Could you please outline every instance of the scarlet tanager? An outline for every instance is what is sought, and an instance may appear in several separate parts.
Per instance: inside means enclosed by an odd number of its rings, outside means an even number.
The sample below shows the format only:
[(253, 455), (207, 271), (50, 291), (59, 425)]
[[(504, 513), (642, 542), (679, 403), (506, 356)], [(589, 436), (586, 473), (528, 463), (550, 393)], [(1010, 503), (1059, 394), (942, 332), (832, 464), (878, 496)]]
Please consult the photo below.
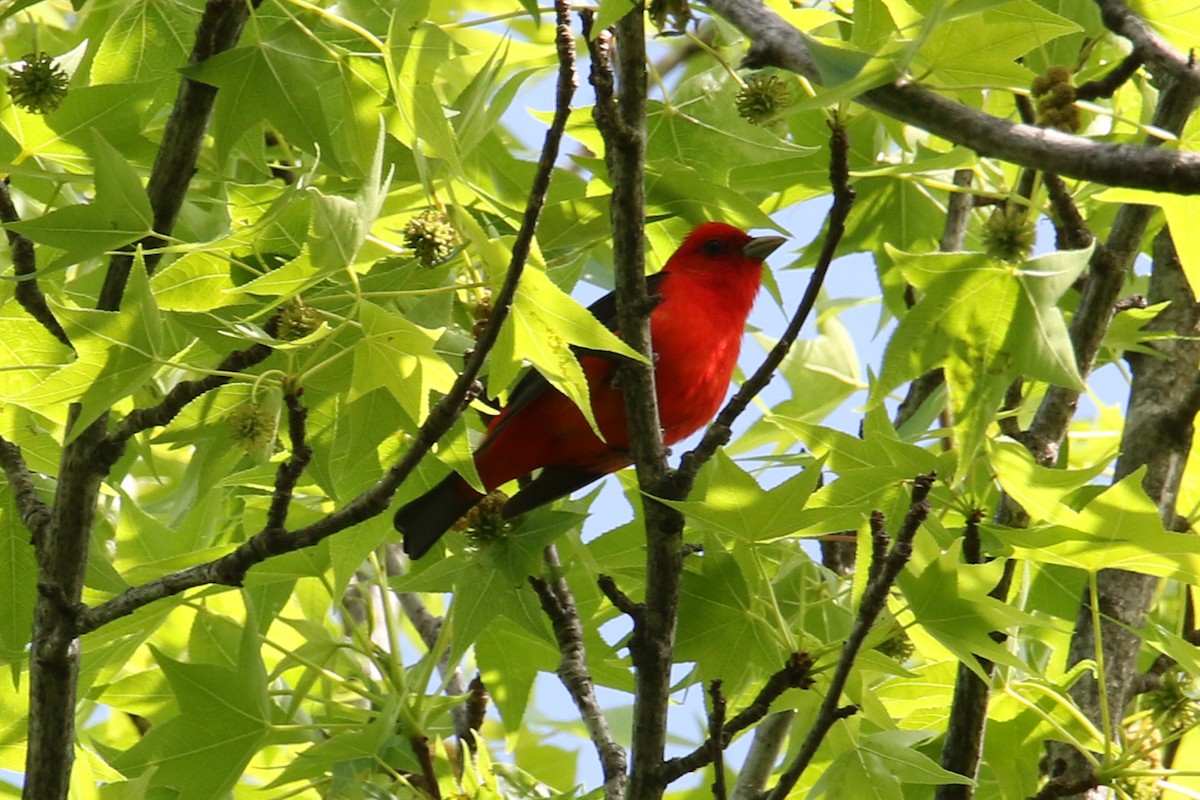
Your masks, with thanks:
[[(775, 236), (753, 237), (730, 225), (710, 221), (695, 228), (659, 273), (648, 278), (648, 291), (659, 300), (650, 317), (657, 396), (664, 441), (668, 446), (688, 436), (713, 419), (725, 395), (737, 360), (746, 321), (760, 285), (763, 260), (786, 240)], [(488, 491), (540, 468), (541, 473), (504, 504), (502, 516), (509, 519), (566, 495), (632, 463), (621, 388), (615, 380), (616, 365), (611, 358), (579, 352), (580, 363), (588, 382), (593, 413), (605, 440), (598, 439), (575, 404), (532, 370), (517, 383), (506, 406), (492, 420), (473, 457), (481, 480)], [(484, 497), (457, 474), (451, 474), (428, 492), (398, 509), (393, 524), (404, 536), (404, 549), (411, 558), (423, 556), (450, 526)], [(611, 293), (588, 308), (608, 328), (616, 330), (616, 299)]]

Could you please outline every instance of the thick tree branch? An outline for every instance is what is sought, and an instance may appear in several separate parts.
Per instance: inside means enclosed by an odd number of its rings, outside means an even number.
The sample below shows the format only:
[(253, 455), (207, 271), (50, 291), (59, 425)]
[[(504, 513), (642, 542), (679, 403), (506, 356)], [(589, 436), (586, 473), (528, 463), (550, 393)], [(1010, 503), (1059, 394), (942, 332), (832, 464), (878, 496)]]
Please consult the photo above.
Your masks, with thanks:
[[(1104, 184), (1187, 194), (1200, 193), (1200, 153), (1163, 150), (1138, 146), (1099, 143), (1082, 137), (1000, 119), (940, 96), (923, 87), (902, 79), (867, 91), (855, 98), (861, 104), (987, 156), (998, 158), (1032, 168)], [(745, 34), (753, 43), (747, 59), (755, 66), (772, 65), (798, 73), (819, 84), (823, 81), (799, 32), (763, 3), (734, 0), (707, 0), (707, 5)]]
[(912, 541), (931, 509), (927, 499), (935, 479), (933, 474), (919, 475), (914, 479), (909, 511), (881, 570), (868, 581), (852, 631), (845, 643), (817, 717), (799, 750), (782, 775), (775, 787), (766, 794), (765, 800), (785, 800), (815, 755), (824, 738), (835, 722), (853, 712), (838, 705), (843, 690), (859, 651), (877, 617), (886, 605), (888, 595), (896, 579), (912, 555)]
[[(1177, 337), (1153, 343), (1163, 358), (1136, 354), (1129, 359), (1133, 373), (1129, 404), (1114, 476), (1117, 481), (1144, 467), (1143, 488), (1156, 504), (1165, 527), (1173, 528), (1177, 496), (1191, 447), (1197, 395), (1196, 363), (1200, 363), (1200, 308), (1179, 263), (1170, 232), (1166, 228), (1155, 238), (1148, 301), (1169, 304), (1146, 328), (1150, 330), (1174, 332)], [(1071, 688), (1071, 695), (1080, 709), (1099, 725), (1103, 717), (1102, 710), (1106, 702), (1114, 727), (1119, 726), (1125, 707), (1139, 684), (1138, 659), (1142, 649), (1140, 635), (1146, 613), (1157, 594), (1160, 579), (1154, 576), (1106, 569), (1096, 577), (1096, 595), (1084, 594), (1068, 656), (1069, 665), (1090, 658), (1104, 663), (1102, 683), (1087, 674)], [(1068, 745), (1052, 741), (1050, 749), (1050, 775), (1064, 784), (1085, 781), (1092, 775), (1087, 758)], [(1095, 628), (1093, 609), (1100, 613), (1100, 630)], [(1118, 730), (1105, 732), (1117, 737)]]
[(69, 412), (67, 432), (76, 435), (63, 450), (50, 524), (36, 544), (38, 568), (38, 596), (36, 600), (30, 652), (29, 723), (23, 796), (27, 800), (63, 800), (67, 799), (75, 750), (75, 718), (80, 649), (76, 629), (89, 547), (103, 471), (97, 465), (96, 450), (103, 437), (106, 414), (78, 432), (74, 430), (81, 406), (73, 404)]
[(662, 495), (662, 484), (668, 470), (655, 389), (649, 315), (653, 306), (646, 289), (644, 255), (644, 178), (647, 77), (643, 2), (634, 2), (633, 9), (616, 24), (616, 64), (613, 68), (612, 36), (606, 31), (591, 36), (589, 17), (585, 16), (585, 30), (592, 58), (591, 81), (596, 92), (594, 118), (605, 144), (605, 158), (612, 187), (611, 214), (618, 326), (623, 340), (646, 359), (644, 363), (628, 361), (619, 367), (628, 432), (642, 496), (646, 529), (646, 597), (634, 636), (639, 645), (632, 648), (636, 679), (632, 732), (632, 762), (627, 795), (644, 800), (660, 797), (664, 786), (658, 775), (664, 752), (680, 578), (682, 571), (682, 515), (653, 499)]
[(409, 476), (433, 445), (447, 432), (478, 391), (477, 376), (506, 319), (529, 251), (550, 181), (574, 91), (574, 44), (566, 21), (566, 4), (560, 2), (558, 41), (560, 65), (555, 114), (545, 139), (521, 225), (514, 242), (509, 269), (486, 323), (454, 384), (434, 407), (413, 438), (410, 447), (381, 480), (342, 507), (314, 523), (290, 533), (267, 527), (227, 555), (132, 588), (103, 604), (83, 611), (77, 622), (77, 631), (84, 634), (150, 603), (196, 587), (211, 584), (238, 586), (251, 567), (270, 557), (314, 545), (326, 538), (385, 511), (398, 487)]
[[(162, 256), (159, 249), (166, 243), (164, 237), (170, 235), (194, 173), (217, 92), (216, 87), (183, 77), (146, 187), (153, 215), (153, 233), (111, 258), (97, 307), (103, 310), (118, 310), (133, 262), (133, 252), (139, 244), (145, 252), (144, 261), (146, 270), (152, 274)], [(197, 64), (236, 45), (251, 10), (258, 7), (262, 0), (208, 0), (198, 27), (189, 64)]]
[[(1069, 329), (1079, 372), (1085, 379), (1091, 371), (1113, 316), (1115, 306), (1127, 275), (1141, 249), (1141, 242), (1154, 210), (1150, 206), (1123, 205), (1118, 212), (1107, 241), (1097, 245), (1090, 262), (1088, 277)], [(1024, 439), (1036, 459), (1043, 465), (1052, 465), (1057, 461), (1059, 449), (1077, 405), (1080, 392), (1070, 388), (1050, 386)], [(1161, 93), (1154, 117), (1154, 126), (1176, 133), (1181, 131), (1194, 105), (1196, 96), (1187, 85), (1175, 83)], [(1146, 145), (1152, 149), (1156, 140), (1150, 139)]]
[(587, 666), (583, 627), (574, 598), (566, 581), (559, 573), (561, 568), (556, 551), (550, 546), (545, 554), (550, 574), (549, 578), (529, 577), (529, 581), (552, 625), (561, 656), (556, 672), (575, 704), (600, 759), (604, 781), (606, 800), (623, 800), (625, 793), (627, 761), (625, 751), (615, 739), (595, 693), (595, 683)]
[[(49, 307), (36, 279), (36, 258), (33, 241), (10, 229), (5, 229), (17, 283), (14, 294), (19, 304), (53, 336), (68, 347), (72, 346), (69, 338)], [(8, 180), (0, 181), (0, 221), (7, 223), (21, 221), (12, 200)]]

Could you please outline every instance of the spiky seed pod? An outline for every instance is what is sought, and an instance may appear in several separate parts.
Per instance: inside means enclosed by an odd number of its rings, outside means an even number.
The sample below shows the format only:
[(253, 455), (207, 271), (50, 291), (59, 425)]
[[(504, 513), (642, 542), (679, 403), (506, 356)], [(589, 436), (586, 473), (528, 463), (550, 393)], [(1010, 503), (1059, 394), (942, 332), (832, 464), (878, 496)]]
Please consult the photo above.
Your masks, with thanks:
[(25, 54), (21, 63), (11, 68), (8, 83), (8, 92), (14, 104), (34, 114), (46, 114), (55, 110), (66, 96), (69, 77), (63, 68), (47, 52)]
[(403, 231), (407, 247), (413, 250), (419, 261), (425, 267), (435, 266), (447, 258), (459, 241), (458, 235), (450, 221), (442, 212), (430, 209), (422, 212), (411, 219), (406, 225)]
[(284, 341), (292, 341), (302, 338), (318, 329), (322, 320), (318, 311), (305, 303), (301, 298), (297, 297), (290, 300), (281, 307), (278, 327), (277, 338)]
[(983, 233), (984, 250), (990, 255), (1001, 260), (1015, 263), (1023, 261), (1030, 255), (1036, 238), (1035, 225), (1025, 208), (1012, 204), (996, 207), (989, 219)]
[(452, 526), (452, 530), (466, 533), (469, 543), (476, 548), (480, 548), (504, 537), (508, 524), (501, 516), (502, 510), (508, 498), (503, 492), (493, 491)]
[(737, 94), (736, 104), (739, 115), (753, 124), (764, 126), (775, 122), (779, 116), (792, 102), (791, 92), (785, 81), (778, 76), (773, 74), (752, 76)]
[(1037, 112), (1037, 124), (1042, 127), (1053, 128), (1069, 132), (1077, 132), (1080, 126), (1080, 112), (1075, 104), (1076, 91), (1072, 81), (1073, 75), (1067, 67), (1060, 65), (1050, 67), (1033, 81), (1031, 89)]
[(273, 441), (275, 433), (276, 416), (258, 402), (246, 401), (234, 408), (227, 417), (227, 424), (232, 440), (250, 452), (254, 452), (269, 448)]

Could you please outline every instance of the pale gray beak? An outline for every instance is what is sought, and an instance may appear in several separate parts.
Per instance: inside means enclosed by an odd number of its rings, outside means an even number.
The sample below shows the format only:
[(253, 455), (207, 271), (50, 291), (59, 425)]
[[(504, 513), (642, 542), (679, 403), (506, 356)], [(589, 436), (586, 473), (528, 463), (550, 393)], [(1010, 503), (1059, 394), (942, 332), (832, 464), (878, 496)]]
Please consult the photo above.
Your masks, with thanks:
[(786, 237), (774, 236), (764, 236), (751, 239), (742, 249), (743, 254), (748, 258), (757, 261), (763, 261), (772, 253), (787, 241)]

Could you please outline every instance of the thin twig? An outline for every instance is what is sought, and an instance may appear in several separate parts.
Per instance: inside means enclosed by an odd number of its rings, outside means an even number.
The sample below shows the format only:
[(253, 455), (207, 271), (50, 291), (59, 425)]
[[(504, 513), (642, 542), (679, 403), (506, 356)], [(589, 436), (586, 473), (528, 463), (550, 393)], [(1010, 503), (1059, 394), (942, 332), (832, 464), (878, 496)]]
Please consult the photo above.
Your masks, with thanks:
[(1121, 0), (1095, 0), (1104, 24), (1110, 31), (1130, 41), (1134, 46), (1136, 52), (1152, 70), (1184, 83), (1190, 83), (1193, 92), (1200, 93), (1200, 77), (1191, 58), (1180, 53), (1158, 34), (1137, 14)]
[[(33, 241), (8, 227), (6, 233), (15, 275), (17, 279), (14, 295), (20, 305), (51, 334), (68, 347), (72, 346), (69, 338), (50, 308), (36, 278), (36, 256)], [(0, 183), (0, 220), (6, 223), (21, 221), (12, 199), (8, 181), (3, 179)]]
[(858, 653), (874, 622), (885, 606), (891, 587), (911, 556), (913, 538), (928, 514), (930, 507), (927, 499), (935, 478), (932, 473), (918, 476), (914, 480), (909, 511), (889, 554), (883, 570), (867, 584), (851, 634), (843, 646), (838, 663), (831, 678), (829, 688), (815, 720), (798, 752), (780, 778), (776, 786), (767, 793), (765, 800), (785, 800), (811, 761), (832, 725), (847, 714), (847, 710), (837, 705)]
[[(829, 171), (833, 202), (827, 216), (825, 238), (806, 291), (783, 334), (753, 375), (745, 381), (708, 428), (699, 444), (683, 456), (680, 468), (673, 482), (688, 489), (699, 470), (730, 437), (733, 423), (774, 376), (776, 370), (788, 354), (814, 306), (845, 229), (845, 224), (856, 195), (849, 183), (849, 137), (839, 123), (831, 123)], [(683, 491), (680, 498), (688, 493)]]
[(560, 26), (559, 44), (560, 68), (555, 114), (547, 132), (520, 230), (514, 242), (509, 269), (484, 327), (453, 386), (431, 410), (424, 424), (417, 431), (409, 448), (381, 480), (342, 507), (318, 521), (282, 537), (269, 530), (261, 531), (230, 554), (134, 587), (100, 605), (86, 610), (77, 619), (78, 633), (86, 633), (157, 600), (206, 584), (240, 585), (250, 567), (270, 557), (312, 546), (332, 535), (385, 511), (398, 486), (409, 476), (432, 446), (447, 432), (478, 391), (477, 376), (506, 319), (526, 260), (549, 185), (574, 91), (574, 49), (569, 30), (564, 35)]
[(1130, 80), (1144, 63), (1144, 59), (1140, 52), (1135, 52), (1128, 55), (1103, 77), (1080, 84), (1075, 91), (1076, 99), (1088, 101), (1098, 99), (1112, 97), (1120, 87)]
[(546, 559), (552, 578), (530, 576), (528, 580), (537, 595), (554, 631), (561, 658), (556, 672), (575, 704), (600, 759), (605, 788), (605, 797), (609, 800), (621, 800), (625, 797), (626, 769), (626, 756), (624, 748), (617, 743), (595, 693), (595, 683), (587, 666), (583, 627), (573, 595), (565, 579), (557, 575), (561, 567), (556, 551), (551, 545), (546, 551)]
[(284, 533), (288, 511), (296, 484), (312, 457), (312, 451), (306, 441), (306, 430), (307, 410), (300, 400), (300, 390), (292, 389), (285, 393), (284, 403), (287, 410), (289, 437), (291, 444), (291, 457), (280, 464), (277, 470), (275, 485), (266, 521), (266, 529)]
[[(175, 385), (157, 405), (133, 410), (120, 421), (108, 437), (111, 445), (119, 450), (133, 436), (152, 427), (165, 426), (190, 403), (204, 394), (231, 382), (231, 375), (243, 372), (263, 361), (272, 354), (273, 350), (269, 345), (259, 343), (231, 353), (225, 357), (210, 375), (195, 381), (185, 380)], [(268, 332), (271, 332), (275, 318), (268, 325)]]
[(711, 763), (715, 754), (725, 749), (735, 736), (767, 717), (771, 706), (783, 693), (793, 688), (806, 689), (814, 683), (810, 673), (814, 662), (807, 653), (793, 653), (784, 666), (769, 677), (754, 699), (747, 707), (723, 724), (721, 738), (711, 738), (687, 755), (670, 759), (663, 764), (662, 776), (666, 785)]
[(23, 523), (30, 532), (35, 547), (40, 548), (46, 536), (52, 520), (52, 512), (50, 506), (41, 500), (37, 493), (32, 474), (23, 458), (20, 448), (0, 435), (0, 467), (3, 468)]
[(710, 682), (709, 693), (711, 701), (711, 709), (709, 715), (709, 727), (710, 753), (714, 766), (714, 781), (712, 785), (714, 800), (727, 800), (728, 795), (726, 785), (725, 766), (723, 754), (725, 735), (726, 700), (721, 691), (722, 683), (718, 678)]

